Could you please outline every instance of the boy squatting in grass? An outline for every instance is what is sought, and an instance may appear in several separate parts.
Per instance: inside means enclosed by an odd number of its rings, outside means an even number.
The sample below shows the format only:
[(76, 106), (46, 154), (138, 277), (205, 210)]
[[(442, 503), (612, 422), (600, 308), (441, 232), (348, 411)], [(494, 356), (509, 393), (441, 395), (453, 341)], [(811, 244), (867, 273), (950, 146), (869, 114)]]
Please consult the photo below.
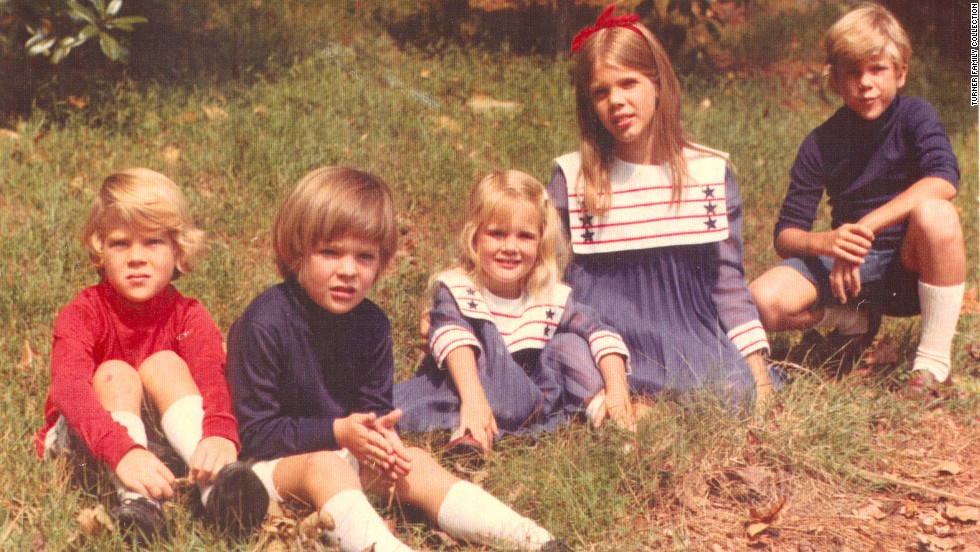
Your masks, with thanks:
[(271, 496), (279, 501), (295, 500), (315, 507), (322, 519), (332, 518), (335, 528), (328, 533), (345, 552), (410, 550), (390, 532), (367, 499), (365, 491), (385, 496), (391, 491), (398, 500), (418, 507), (445, 532), (460, 540), (527, 550), (562, 551), (568, 549), (531, 520), (521, 516), (477, 486), (454, 477), (422, 449), (404, 447), (394, 428), (402, 413), (391, 406), (394, 371), (390, 322), (384, 312), (366, 297), (396, 250), (397, 237), (394, 207), (388, 186), (375, 176), (350, 168), (324, 167), (305, 175), (284, 201), (275, 219), (272, 235), (275, 260), (283, 281), (257, 296), (230, 329), (228, 376), (245, 457), (255, 461), (253, 467)]
[(470, 194), (467, 220), (459, 236), (456, 265), (433, 276), (429, 336), (431, 354), (424, 361), (416, 377), (394, 386), (395, 405), (405, 412), (397, 427), (405, 431), (454, 430), (447, 450), (454, 451), (466, 444), (484, 456), (498, 434), (553, 430), (586, 404), (586, 413), (595, 428), (608, 416), (625, 428), (636, 429), (626, 379), (628, 352), (621, 338), (590, 309), (577, 303), (570, 295), (570, 288), (559, 281), (569, 256), (558, 216), (542, 184), (522, 171), (492, 171), (480, 179)]
[(163, 174), (137, 167), (107, 177), (90, 209), (81, 240), (103, 280), (75, 296), (58, 314), (54, 327), (49, 391), (44, 410), (45, 425), (36, 435), (37, 454), (68, 454), (80, 470), (97, 460), (111, 468), (121, 504), (112, 511), (121, 527), (142, 542), (161, 532), (164, 522), (159, 502), (174, 495), (175, 479), (170, 469), (149, 450), (143, 412), (145, 396), (158, 414), (163, 434), (185, 463), (200, 490), (207, 517), (223, 529), (236, 530), (262, 520), (269, 500), (260, 482), (246, 466), (236, 461), (239, 443), (224, 371), (225, 359), (221, 335), (206, 309), (198, 301), (182, 296), (171, 282), (191, 269), (204, 250), (203, 232), (195, 227), (180, 189)]
[[(959, 170), (949, 140), (934, 108), (922, 98), (897, 95), (906, 80), (911, 49), (908, 37), (894, 16), (880, 5), (864, 4), (840, 18), (828, 31), (823, 41), (833, 88), (845, 104), (803, 141), (791, 172), (791, 179), (774, 232), (776, 251), (787, 260), (763, 274), (750, 285), (766, 328), (775, 331), (802, 329), (817, 325), (834, 326), (843, 336), (865, 336), (857, 341), (867, 344), (877, 331), (881, 313), (900, 315), (922, 314), (920, 339), (905, 393), (929, 401), (943, 396), (950, 387), (951, 347), (963, 298), (965, 273), (965, 247), (958, 215), (951, 201), (957, 192)], [(827, 193), (832, 214), (831, 231), (811, 230), (822, 194)]]

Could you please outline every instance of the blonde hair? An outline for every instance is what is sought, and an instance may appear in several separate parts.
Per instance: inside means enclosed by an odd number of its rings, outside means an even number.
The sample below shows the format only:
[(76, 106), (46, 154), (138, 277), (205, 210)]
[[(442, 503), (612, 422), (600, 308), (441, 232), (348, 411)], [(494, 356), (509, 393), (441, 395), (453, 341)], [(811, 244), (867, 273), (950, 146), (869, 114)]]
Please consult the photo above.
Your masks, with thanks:
[(165, 175), (147, 168), (131, 168), (108, 176), (104, 181), (90, 208), (88, 216), (81, 233), (81, 241), (94, 265), (102, 272), (104, 257), (104, 241), (108, 232), (113, 228), (122, 225), (135, 230), (168, 232), (175, 246), (175, 271), (172, 279), (177, 279), (181, 273), (189, 273), (205, 251), (204, 232), (196, 227), (190, 215), (185, 196), (177, 186)]
[(279, 274), (284, 278), (296, 277), (301, 261), (313, 252), (318, 243), (339, 238), (349, 234), (361, 239), (377, 242), (379, 246), (379, 275), (383, 272), (397, 248), (397, 226), (394, 204), (390, 190), (386, 183), (377, 176), (357, 169), (345, 167), (320, 167), (303, 176), (284, 200), (276, 216), (272, 233), (274, 256)]
[(483, 273), (479, 264), (479, 257), (475, 243), (481, 227), (505, 213), (509, 213), (514, 204), (522, 199), (528, 202), (536, 209), (541, 225), (540, 232), (541, 237), (536, 261), (523, 287), (532, 295), (538, 295), (550, 289), (560, 281), (568, 262), (568, 247), (561, 229), (559, 216), (544, 187), (538, 180), (523, 172), (515, 170), (494, 170), (481, 178), (470, 193), (467, 209), (467, 219), (459, 235), (456, 265), (480, 285), (485, 285)]
[(672, 185), (671, 202), (678, 205), (688, 176), (687, 165), (684, 156), (684, 148), (703, 149), (693, 144), (680, 122), (680, 86), (663, 46), (644, 25), (637, 23), (633, 25), (639, 34), (628, 28), (618, 27), (606, 28), (595, 33), (586, 40), (578, 52), (575, 75), (577, 118), (581, 136), (580, 145), (584, 182), (569, 182), (570, 189), (583, 194), (583, 206), (590, 214), (602, 216), (609, 210), (611, 198), (610, 164), (613, 157), (615, 144), (613, 138), (598, 118), (592, 102), (591, 87), (596, 69), (602, 65), (617, 66), (640, 72), (652, 81), (659, 93), (652, 127), (655, 139), (654, 158), (668, 166)]
[(886, 55), (891, 58), (899, 70), (906, 70), (911, 56), (911, 44), (908, 36), (899, 22), (889, 10), (878, 4), (867, 2), (860, 5), (837, 20), (826, 33), (823, 39), (823, 45), (832, 85), (835, 90), (839, 90), (841, 71), (878, 55)]

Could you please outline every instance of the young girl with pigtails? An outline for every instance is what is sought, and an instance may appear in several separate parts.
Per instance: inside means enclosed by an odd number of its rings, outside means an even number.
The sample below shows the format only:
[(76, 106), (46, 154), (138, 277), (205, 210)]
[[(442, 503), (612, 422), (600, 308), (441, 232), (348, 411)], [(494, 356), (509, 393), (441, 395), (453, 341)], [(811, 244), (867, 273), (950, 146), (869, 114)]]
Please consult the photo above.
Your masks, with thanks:
[(467, 220), (461, 233), (455, 266), (435, 275), (431, 285), (433, 301), (428, 332), (431, 353), (415, 377), (394, 387), (394, 402), (404, 413), (397, 427), (404, 431), (422, 432), (437, 429), (454, 429), (449, 449), (473, 449), (482, 455), (490, 450), (495, 435), (553, 429), (569, 419), (569, 415), (587, 405), (586, 414), (596, 428), (608, 417), (630, 430), (635, 426), (626, 380), (628, 352), (621, 338), (590, 309), (572, 300), (569, 287), (559, 282), (568, 257), (558, 216), (541, 183), (521, 171), (493, 171), (480, 180), (470, 194)]
[(680, 87), (663, 47), (636, 16), (612, 16), (612, 5), (601, 14), (595, 25), (578, 33), (571, 47), (576, 56), (575, 84), (577, 117), (581, 135), (579, 151), (556, 158), (548, 191), (559, 211), (574, 252), (566, 278), (577, 299), (591, 307), (623, 337), (631, 353), (630, 387), (647, 396), (665, 391), (686, 394), (699, 389), (709, 390), (740, 407), (753, 399), (762, 404), (774, 390), (765, 356), (770, 346), (745, 282), (741, 236), (742, 214), (740, 196), (725, 154), (694, 143), (680, 123)]

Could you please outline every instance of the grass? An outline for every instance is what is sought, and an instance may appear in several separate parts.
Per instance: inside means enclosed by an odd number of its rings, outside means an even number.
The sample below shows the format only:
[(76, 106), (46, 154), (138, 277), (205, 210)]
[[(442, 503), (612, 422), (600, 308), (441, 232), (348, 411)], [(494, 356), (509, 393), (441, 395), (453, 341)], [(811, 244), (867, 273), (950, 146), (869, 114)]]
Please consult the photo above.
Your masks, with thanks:
[[(309, 168), (329, 164), (353, 165), (379, 174), (392, 185), (399, 203), (400, 250), (389, 274), (372, 293), (393, 320), (398, 380), (410, 376), (420, 358), (414, 322), (424, 307), (423, 291), (429, 272), (449, 262), (464, 196), (477, 175), (493, 167), (518, 168), (546, 181), (553, 156), (574, 149), (577, 141), (568, 61), (449, 48), (434, 54), (398, 49), (381, 34), (350, 35), (329, 29), (318, 35), (315, 51), (252, 81), (179, 86), (122, 81), (81, 110), (69, 106), (32, 115), (0, 137), (0, 316), (0, 434), (5, 445), (0, 455), (0, 549), (123, 549), (117, 535), (77, 540), (75, 512), (97, 505), (99, 497), (68, 484), (63, 464), (34, 461), (31, 437), (41, 422), (52, 324), (60, 306), (97, 278), (75, 238), (85, 212), (104, 175), (122, 167), (147, 166), (164, 171), (183, 187), (199, 224), (208, 231), (212, 250), (196, 272), (177, 282), (183, 293), (201, 299), (224, 330), (256, 294), (278, 280), (268, 252), (272, 216), (281, 197)], [(855, 478), (855, 469), (901, 470), (911, 450), (926, 449), (925, 466), (946, 445), (935, 435), (950, 423), (963, 434), (977, 431), (978, 365), (966, 350), (980, 332), (980, 318), (975, 308), (961, 318), (954, 354), (960, 397), (937, 413), (910, 408), (893, 396), (887, 375), (835, 380), (833, 360), (818, 351), (806, 355), (796, 334), (773, 335), (777, 347), (806, 359), (770, 414), (734, 418), (709, 401), (659, 404), (635, 439), (613, 431), (591, 432), (578, 425), (541, 438), (504, 441), (485, 469), (472, 477), (582, 550), (741, 549), (750, 544), (743, 529), (752, 509), (766, 510), (783, 495), (792, 497), (783, 519), (804, 519), (816, 512), (844, 515), (879, 488)], [(744, 236), (748, 277), (754, 277), (777, 261), (769, 242), (795, 150), (806, 133), (837, 109), (836, 99), (818, 85), (801, 80), (735, 76), (685, 79), (684, 119), (690, 131), (704, 143), (732, 153), (746, 209)], [(926, 55), (915, 61), (907, 93), (923, 95), (938, 107), (962, 166), (959, 206), (968, 244), (968, 289), (977, 289), (977, 113), (967, 106), (967, 87), (949, 86), (945, 72), (966, 70)], [(227, 550), (234, 549), (193, 520), (178, 500), (171, 549)], [(917, 320), (887, 320), (882, 335), (900, 345), (892, 368), (902, 374), (914, 349)], [(476, 94), (517, 103), (517, 109), (477, 115), (465, 105)], [(783, 529), (784, 545), (806, 540), (832, 547), (832, 535), (802, 531), (803, 522)], [(441, 548), (425, 525), (412, 523), (399, 530), (414, 546)], [(749, 466), (771, 474), (769, 485), (747, 485), (738, 473)], [(752, 543), (779, 548), (779, 538), (767, 533)], [(25, 343), (37, 354), (21, 362)], [(636, 452), (623, 453), (623, 441), (631, 442)]]

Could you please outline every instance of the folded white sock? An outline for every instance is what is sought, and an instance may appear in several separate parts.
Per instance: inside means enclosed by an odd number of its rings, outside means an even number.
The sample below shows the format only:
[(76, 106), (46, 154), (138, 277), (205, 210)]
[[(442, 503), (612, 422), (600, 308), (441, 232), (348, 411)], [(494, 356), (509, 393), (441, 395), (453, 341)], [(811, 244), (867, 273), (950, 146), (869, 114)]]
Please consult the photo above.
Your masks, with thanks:
[(459, 481), (450, 488), (439, 509), (437, 520), (439, 527), (455, 538), (477, 544), (486, 545), (497, 544), (527, 551), (536, 551), (553, 539), (549, 532), (539, 526), (533, 521), (520, 515), (481, 488), (466, 481)]
[(921, 310), (920, 339), (913, 365), (913, 370), (928, 370), (940, 383), (948, 378), (951, 368), (951, 347), (962, 303), (965, 285), (961, 284), (953, 286), (934, 286), (920, 281), (917, 285)]
[(371, 549), (375, 552), (411, 552), (410, 548), (397, 539), (389, 530), (383, 519), (372, 506), (362, 491), (351, 489), (339, 492), (328, 500), (321, 509), (334, 520), (335, 528), (329, 535), (331, 539), (337, 542), (343, 552), (360, 552)]

